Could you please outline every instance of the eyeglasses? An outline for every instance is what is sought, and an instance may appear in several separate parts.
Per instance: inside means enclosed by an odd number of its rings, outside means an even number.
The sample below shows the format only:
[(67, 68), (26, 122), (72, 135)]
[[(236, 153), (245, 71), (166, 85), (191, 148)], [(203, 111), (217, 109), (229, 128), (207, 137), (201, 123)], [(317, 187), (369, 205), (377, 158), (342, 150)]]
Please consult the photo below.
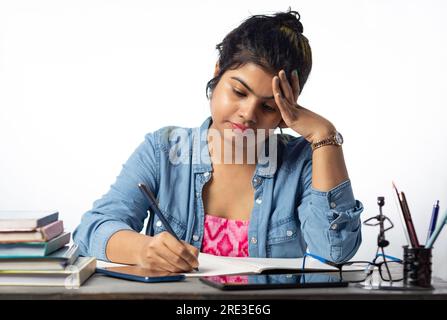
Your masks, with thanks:
[[(307, 257), (309, 257), (336, 268), (339, 272), (341, 278), (346, 281), (351, 282), (362, 282), (372, 275), (376, 267), (379, 271), (380, 276), (383, 281), (395, 282), (403, 280), (403, 261), (398, 258), (380, 253), (376, 255), (373, 261), (350, 261), (338, 264), (311, 253), (306, 253), (303, 258), (302, 268), (305, 269)], [(380, 257), (384, 261), (377, 262)], [(350, 272), (352, 271), (358, 271), (356, 272)]]

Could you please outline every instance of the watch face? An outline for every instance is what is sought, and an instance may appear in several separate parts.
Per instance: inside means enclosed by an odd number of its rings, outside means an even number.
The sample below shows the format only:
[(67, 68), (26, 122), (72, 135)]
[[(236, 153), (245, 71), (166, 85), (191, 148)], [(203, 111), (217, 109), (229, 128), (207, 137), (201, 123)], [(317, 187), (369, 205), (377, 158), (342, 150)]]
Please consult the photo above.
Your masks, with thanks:
[(336, 132), (335, 138), (336, 142), (340, 145), (343, 143), (343, 139), (342, 135), (338, 132)]

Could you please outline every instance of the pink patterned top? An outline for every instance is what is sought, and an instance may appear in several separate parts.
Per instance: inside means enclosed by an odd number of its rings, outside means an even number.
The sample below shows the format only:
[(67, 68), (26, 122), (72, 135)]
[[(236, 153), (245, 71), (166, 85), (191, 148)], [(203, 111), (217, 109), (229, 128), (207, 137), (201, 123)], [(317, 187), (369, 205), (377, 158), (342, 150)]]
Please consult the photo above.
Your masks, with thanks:
[(244, 257), (248, 257), (248, 229), (249, 221), (235, 220), (231, 220), (207, 214), (205, 214), (204, 228), (204, 232), (202, 244), (202, 252), (214, 255), (221, 256)]

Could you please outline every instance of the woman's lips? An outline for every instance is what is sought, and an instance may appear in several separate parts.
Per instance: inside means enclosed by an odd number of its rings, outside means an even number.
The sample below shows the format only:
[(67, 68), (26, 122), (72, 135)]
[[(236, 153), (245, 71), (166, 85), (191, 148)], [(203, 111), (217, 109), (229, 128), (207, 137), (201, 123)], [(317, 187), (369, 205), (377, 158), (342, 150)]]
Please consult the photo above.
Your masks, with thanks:
[(239, 124), (231, 122), (230, 123), (233, 129), (238, 129), (242, 131), (243, 133), (246, 129), (250, 128), (242, 124)]

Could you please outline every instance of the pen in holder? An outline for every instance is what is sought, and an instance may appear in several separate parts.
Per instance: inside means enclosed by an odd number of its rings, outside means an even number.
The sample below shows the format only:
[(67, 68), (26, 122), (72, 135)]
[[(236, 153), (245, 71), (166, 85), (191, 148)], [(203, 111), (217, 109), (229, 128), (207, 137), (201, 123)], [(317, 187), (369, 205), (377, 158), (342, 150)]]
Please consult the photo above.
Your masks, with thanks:
[(404, 250), (403, 259), (404, 266), (403, 271), (404, 285), (415, 286), (426, 288), (431, 288), (431, 275), (432, 271), (431, 267), (432, 263), (431, 261), (432, 255), (432, 248), (416, 247), (418, 248), (411, 248), (408, 246), (403, 246)]

